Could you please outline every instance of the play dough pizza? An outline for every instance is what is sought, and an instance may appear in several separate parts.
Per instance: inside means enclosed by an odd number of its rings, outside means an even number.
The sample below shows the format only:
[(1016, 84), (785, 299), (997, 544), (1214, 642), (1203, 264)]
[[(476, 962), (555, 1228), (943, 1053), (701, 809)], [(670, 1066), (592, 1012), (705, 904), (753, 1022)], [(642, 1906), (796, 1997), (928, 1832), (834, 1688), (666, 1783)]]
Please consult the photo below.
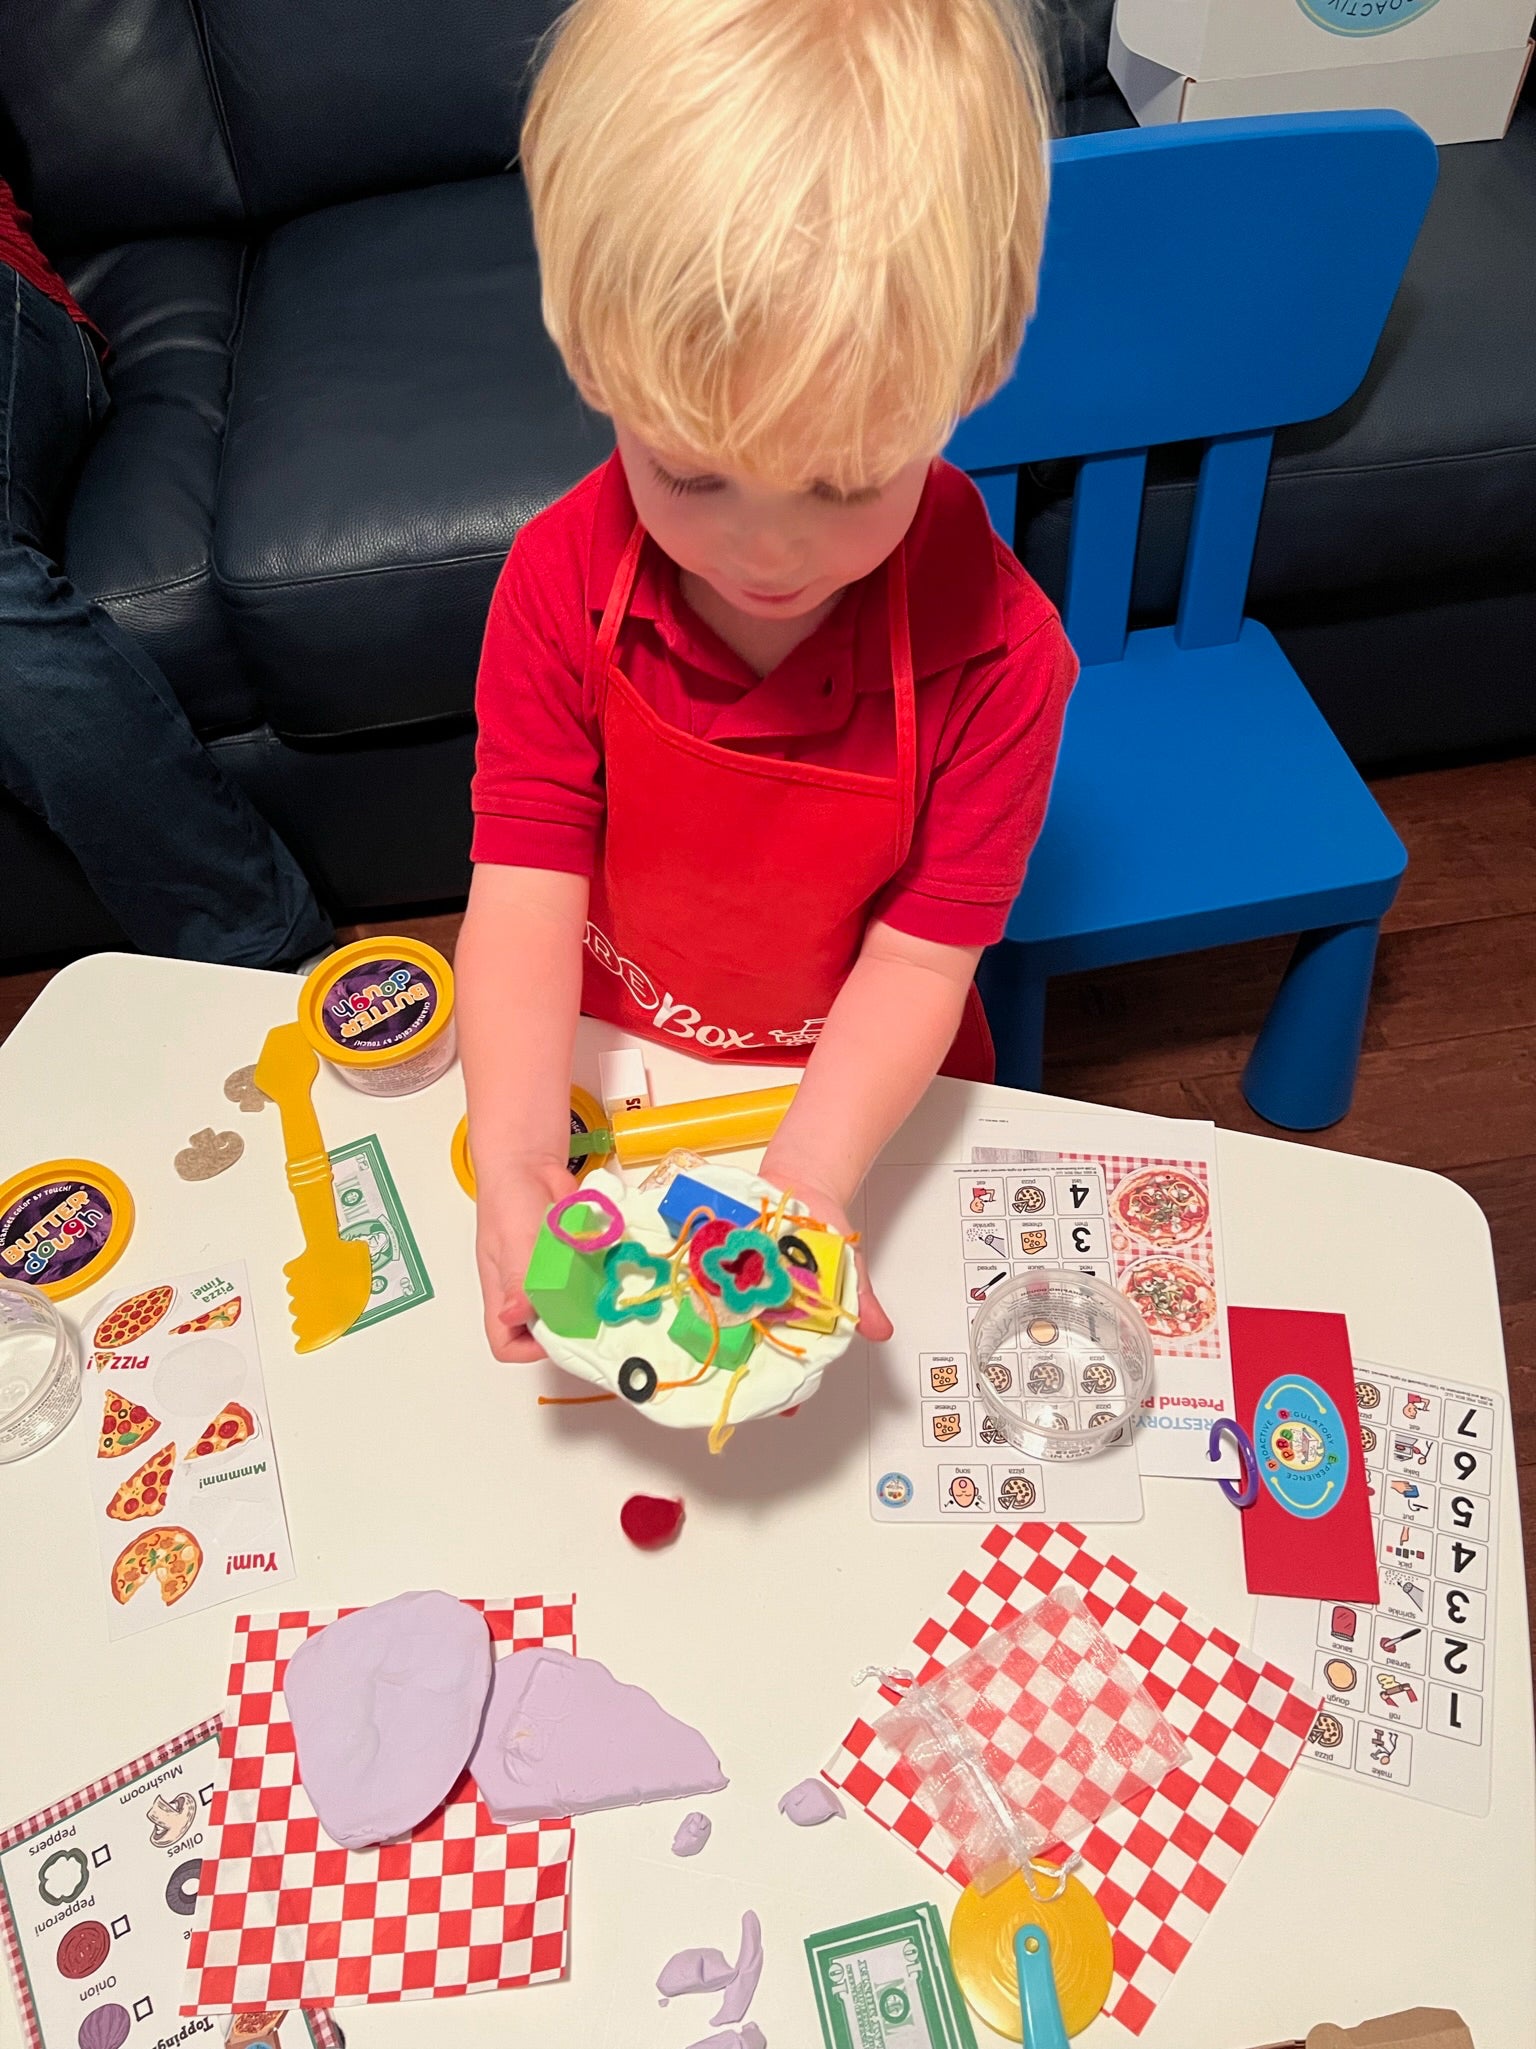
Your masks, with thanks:
[(173, 1441), (154, 1454), (116, 1491), (105, 1512), (112, 1520), (129, 1521), (160, 1513), (164, 1508), (176, 1457), (176, 1447)]
[(114, 1457), (124, 1455), (148, 1440), (160, 1427), (159, 1420), (151, 1415), (142, 1404), (131, 1403), (115, 1391), (108, 1389), (105, 1398), (98, 1457)]
[(1169, 1258), (1153, 1258), (1140, 1261), (1121, 1277), (1122, 1290), (1136, 1306), (1153, 1337), (1168, 1340), (1187, 1340), (1206, 1330), (1216, 1317), (1218, 1305), (1214, 1288), (1202, 1274), (1184, 1262)]
[(171, 1334), (179, 1336), (204, 1332), (232, 1327), (239, 1319), (242, 1309), (242, 1297), (236, 1296), (197, 1316), (173, 1328)]
[(203, 1553), (195, 1538), (185, 1528), (161, 1526), (142, 1534), (125, 1547), (112, 1567), (112, 1593), (118, 1604), (126, 1604), (151, 1577), (159, 1580), (162, 1603), (170, 1607), (187, 1593), (200, 1571)]
[(168, 1285), (161, 1285), (145, 1291), (121, 1303), (103, 1318), (94, 1335), (93, 1344), (97, 1349), (115, 1349), (134, 1343), (161, 1321), (170, 1308), (174, 1297), (174, 1289)]
[(187, 1455), (188, 1460), (204, 1457), (225, 1451), (245, 1442), (258, 1434), (258, 1426), (250, 1411), (238, 1403), (230, 1402), (208, 1425)]
[(1115, 1215), (1128, 1232), (1150, 1244), (1165, 1248), (1196, 1239), (1207, 1228), (1210, 1212), (1208, 1194), (1192, 1176), (1173, 1168), (1155, 1167), (1133, 1174), (1114, 1191), (1112, 1205)]

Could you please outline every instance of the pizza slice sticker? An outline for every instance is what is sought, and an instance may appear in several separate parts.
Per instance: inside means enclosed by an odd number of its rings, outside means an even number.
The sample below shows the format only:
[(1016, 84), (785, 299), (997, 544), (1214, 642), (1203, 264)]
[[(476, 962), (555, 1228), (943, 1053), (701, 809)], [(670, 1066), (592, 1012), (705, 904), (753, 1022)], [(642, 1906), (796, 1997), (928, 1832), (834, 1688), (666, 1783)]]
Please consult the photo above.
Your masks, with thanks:
[(239, 1403), (231, 1402), (210, 1422), (187, 1455), (188, 1460), (209, 1456), (226, 1451), (250, 1440), (258, 1434), (258, 1426), (250, 1411)]
[(130, 1402), (113, 1389), (106, 1392), (97, 1457), (115, 1457), (124, 1455), (149, 1440), (160, 1427), (160, 1422), (141, 1404)]
[(121, 1303), (104, 1317), (94, 1333), (93, 1348), (110, 1350), (134, 1343), (161, 1322), (170, 1309), (174, 1298), (174, 1289), (168, 1285), (160, 1285), (136, 1295)]
[(130, 1521), (161, 1512), (164, 1508), (176, 1460), (176, 1444), (172, 1442), (154, 1454), (117, 1490), (106, 1510), (108, 1517), (121, 1521)]
[(183, 1323), (173, 1327), (171, 1334), (180, 1336), (230, 1328), (239, 1320), (242, 1310), (242, 1298), (238, 1295)]

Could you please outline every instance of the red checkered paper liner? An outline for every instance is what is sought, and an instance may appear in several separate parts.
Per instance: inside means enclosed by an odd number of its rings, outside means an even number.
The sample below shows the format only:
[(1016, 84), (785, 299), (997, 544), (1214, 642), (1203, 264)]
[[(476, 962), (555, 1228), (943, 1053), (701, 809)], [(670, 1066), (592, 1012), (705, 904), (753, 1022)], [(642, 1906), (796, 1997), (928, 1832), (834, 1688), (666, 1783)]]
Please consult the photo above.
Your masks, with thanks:
[[(1167, 1259), (1193, 1268), (1219, 1298), (1217, 1316), (1203, 1332), (1181, 1339), (1154, 1334), (1154, 1353), (1175, 1358), (1225, 1358), (1225, 1304), (1221, 1304), (1213, 1232), (1214, 1204), (1209, 1165), (1205, 1162), (1091, 1153), (1060, 1156), (1098, 1163), (1104, 1178), (1109, 1243), (1117, 1284), (1123, 1289), (1130, 1269), (1149, 1260)], [(1145, 1170), (1162, 1168), (1173, 1170), (1194, 1182), (1205, 1194), (1208, 1218), (1201, 1231), (1186, 1241), (1164, 1246), (1142, 1239), (1129, 1230), (1116, 1208), (1116, 1196), (1126, 1183)]]
[[(288, 1659), (303, 1641), (350, 1609), (237, 1618), (220, 1750), (229, 1781), (214, 1797), (182, 2014), (436, 1998), (558, 1980), (567, 1968), (573, 1824), (567, 1819), (505, 1828), (494, 1822), (467, 1771), (443, 1808), (404, 1842), (356, 1852), (340, 1849), (325, 1836), (296, 1775), (295, 1742), (282, 1691)], [(574, 1597), (557, 1602), (534, 1596), (508, 1601), (468, 1601), (486, 1617), (497, 1646), (511, 1652), (547, 1645), (574, 1652)]]
[[(1189, 1757), (1152, 1788), (1111, 1809), (1072, 1842), (1083, 1858), (1076, 1873), (1093, 1892), (1114, 1934), (1115, 1977), (1105, 2011), (1134, 2034), (1141, 2034), (1294, 1767), (1314, 1716), (1316, 1702), (1279, 1668), (1256, 1661), (1235, 1639), (1141, 1580), (1123, 1560), (1095, 1558), (1071, 1525), (1027, 1524), (988, 1533), (978, 1573), (964, 1572), (951, 1586), (945, 1608), (917, 1632), (922, 1682), (970, 1651), (989, 1631), (1004, 1626), (1068, 1581), (1106, 1635), (1139, 1670), (1151, 1699), (1186, 1742)], [(957, 1880), (954, 1844), (913, 1801), (916, 1778), (864, 1719), (857, 1721), (823, 1774), (939, 1872)]]
[(975, 1761), (991, 1778), (1020, 1824), (1017, 1839), (1032, 1852), (1082, 1832), (1112, 1809), (1151, 1789), (1170, 1768), (1187, 1760), (1182, 1739), (1153, 1704), (1140, 1671), (1101, 1631), (1071, 1584), (1031, 1605), (1026, 1615), (937, 1670), (918, 1694), (911, 1689), (875, 1724), (875, 1732), (923, 1782), (913, 1799), (963, 1851), (952, 1864), (973, 1878), (993, 1865), (1002, 1846), (990, 1802), (978, 1806), (971, 1780), (945, 1760), (924, 1775), (923, 1761), (932, 1755), (935, 1734), (920, 1699), (934, 1702), (945, 1721), (971, 1733), (976, 1745)]

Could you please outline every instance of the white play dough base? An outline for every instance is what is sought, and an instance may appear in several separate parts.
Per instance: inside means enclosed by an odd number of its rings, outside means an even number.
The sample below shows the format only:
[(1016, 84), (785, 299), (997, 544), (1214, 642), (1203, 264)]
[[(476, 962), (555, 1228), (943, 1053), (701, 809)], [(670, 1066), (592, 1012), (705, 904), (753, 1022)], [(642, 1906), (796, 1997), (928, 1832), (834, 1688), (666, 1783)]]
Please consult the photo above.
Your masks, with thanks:
[[(605, 1325), (594, 1339), (572, 1339), (556, 1334), (540, 1319), (531, 1328), (550, 1359), (568, 1373), (615, 1394), (625, 1360), (642, 1356), (656, 1368), (660, 1380), (683, 1380), (699, 1371), (699, 1362), (668, 1338), (674, 1308), (665, 1301), (655, 1321)], [(797, 1359), (760, 1340), (742, 1371), (729, 1416), (733, 1424), (771, 1415), (809, 1399), (817, 1391), (824, 1370), (848, 1348), (853, 1328), (850, 1322), (827, 1336), (784, 1327), (783, 1339), (805, 1349), (805, 1358)], [(661, 1257), (670, 1254), (675, 1236), (658, 1212), (664, 1190), (627, 1189), (619, 1175), (603, 1169), (586, 1177), (582, 1190), (604, 1193), (620, 1208), (626, 1223), (625, 1235)], [(657, 1392), (647, 1404), (627, 1404), (655, 1423), (674, 1428), (709, 1428), (717, 1420), (730, 1377), (724, 1369), (713, 1369), (693, 1386)], [(758, 1176), (722, 1164), (688, 1169), (694, 1179), (755, 1206), (762, 1197), (776, 1205), (780, 1192)], [(845, 1257), (842, 1281), (844, 1307), (856, 1311), (858, 1296), (856, 1263)], [(785, 1216), (808, 1215), (803, 1205), (791, 1203)]]

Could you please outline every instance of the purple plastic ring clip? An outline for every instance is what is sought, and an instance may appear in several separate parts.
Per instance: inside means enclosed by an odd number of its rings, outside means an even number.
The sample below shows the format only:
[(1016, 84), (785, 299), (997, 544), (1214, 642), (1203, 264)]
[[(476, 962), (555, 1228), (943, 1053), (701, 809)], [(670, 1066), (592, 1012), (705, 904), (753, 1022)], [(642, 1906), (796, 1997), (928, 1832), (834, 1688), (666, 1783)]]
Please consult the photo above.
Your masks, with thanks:
[(1208, 1441), (1208, 1458), (1213, 1461), (1220, 1458), (1223, 1440), (1229, 1438), (1237, 1450), (1242, 1465), (1244, 1477), (1241, 1485), (1224, 1477), (1218, 1477), (1217, 1483), (1228, 1500), (1241, 1510), (1251, 1508), (1257, 1500), (1259, 1488), (1259, 1471), (1255, 1449), (1250, 1434), (1231, 1419), (1223, 1416), (1211, 1425)]
[[(577, 1189), (559, 1199), (546, 1214), (546, 1226), (554, 1238), (577, 1251), (589, 1253), (603, 1251), (618, 1243), (624, 1235), (624, 1219), (616, 1204), (599, 1190)], [(585, 1208), (595, 1211), (607, 1220), (599, 1234), (578, 1236), (566, 1229), (561, 1220), (572, 1208)]]

